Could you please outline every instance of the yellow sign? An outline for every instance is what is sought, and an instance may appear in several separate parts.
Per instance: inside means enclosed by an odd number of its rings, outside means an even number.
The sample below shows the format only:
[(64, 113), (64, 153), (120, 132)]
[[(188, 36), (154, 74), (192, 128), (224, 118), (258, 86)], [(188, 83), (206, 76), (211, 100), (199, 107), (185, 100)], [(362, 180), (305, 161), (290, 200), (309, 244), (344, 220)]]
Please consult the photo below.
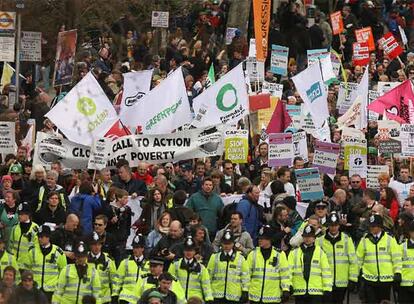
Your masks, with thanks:
[(248, 130), (229, 130), (225, 132), (225, 158), (230, 160), (234, 163), (247, 163), (248, 159)]

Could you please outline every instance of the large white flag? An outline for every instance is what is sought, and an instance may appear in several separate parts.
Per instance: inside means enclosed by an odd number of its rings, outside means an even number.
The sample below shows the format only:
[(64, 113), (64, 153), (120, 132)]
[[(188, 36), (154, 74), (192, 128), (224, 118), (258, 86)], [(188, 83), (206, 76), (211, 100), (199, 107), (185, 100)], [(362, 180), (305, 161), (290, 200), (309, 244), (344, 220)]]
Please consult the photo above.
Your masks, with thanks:
[(124, 124), (131, 127), (136, 127), (145, 134), (164, 134), (169, 133), (181, 126), (191, 122), (192, 116), (190, 106), (188, 99), (181, 66), (138, 102), (131, 106), (124, 114), (121, 119)]
[(100, 138), (104, 136), (117, 119), (117, 114), (113, 106), (92, 74), (88, 73), (62, 100), (58, 102), (56, 106), (51, 109), (45, 116), (49, 118), (57, 127), (70, 141), (84, 145), (91, 145), (94, 138)]
[(226, 124), (235, 123), (249, 113), (249, 103), (246, 85), (242, 64), (239, 65), (226, 74), (200, 95), (194, 99), (193, 106), (195, 115), (196, 115), (192, 125), (199, 128), (220, 124)]
[(339, 117), (337, 122), (340, 129), (354, 125), (356, 129), (360, 129), (361, 130), (367, 127), (368, 119), (367, 115), (368, 95), (369, 91), (368, 88), (369, 82), (368, 67), (367, 67), (363, 76), (357, 88), (356, 97), (351, 106), (341, 117)]
[(319, 64), (313, 64), (297, 75), (292, 78), (296, 88), (298, 91), (307, 108), (310, 112), (314, 123), (317, 128), (321, 128), (325, 120), (329, 117), (329, 113), (327, 103), (327, 93), (322, 76)]
[(124, 122), (123, 118), (127, 112), (131, 110), (134, 105), (142, 100), (150, 90), (151, 82), (152, 78), (153, 70), (144, 70), (146, 71), (131, 72), (123, 74), (124, 81), (123, 85), (123, 89), (122, 100), (120, 108), (120, 117)]

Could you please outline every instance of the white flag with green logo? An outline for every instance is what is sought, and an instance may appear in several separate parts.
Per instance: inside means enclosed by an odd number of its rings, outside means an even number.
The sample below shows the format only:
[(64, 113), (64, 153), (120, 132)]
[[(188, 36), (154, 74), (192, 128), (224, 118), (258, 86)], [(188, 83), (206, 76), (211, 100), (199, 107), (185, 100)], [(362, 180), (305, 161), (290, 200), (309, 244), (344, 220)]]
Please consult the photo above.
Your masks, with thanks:
[(310, 113), (315, 126), (318, 128), (321, 128), (326, 119), (329, 117), (329, 114), (327, 102), (327, 94), (322, 75), (320, 65), (315, 63), (308, 67), (303, 71), (292, 78), (296, 88)]
[(240, 64), (222, 77), (209, 88), (193, 100), (193, 105), (195, 117), (192, 123), (193, 126), (199, 128), (221, 124), (229, 124), (236, 123), (246, 115), (249, 114), (249, 102), (242, 64)]
[(62, 100), (58, 102), (56, 106), (51, 109), (45, 116), (49, 118), (57, 127), (70, 141), (84, 145), (91, 145), (94, 138), (100, 138), (104, 136), (118, 118), (115, 109), (92, 74), (88, 73)]
[(129, 109), (121, 118), (124, 124), (132, 128), (136, 127), (138, 131), (147, 134), (167, 134), (180, 127), (191, 122), (192, 115), (182, 72), (181, 66), (171, 74), (157, 86), (149, 92)]

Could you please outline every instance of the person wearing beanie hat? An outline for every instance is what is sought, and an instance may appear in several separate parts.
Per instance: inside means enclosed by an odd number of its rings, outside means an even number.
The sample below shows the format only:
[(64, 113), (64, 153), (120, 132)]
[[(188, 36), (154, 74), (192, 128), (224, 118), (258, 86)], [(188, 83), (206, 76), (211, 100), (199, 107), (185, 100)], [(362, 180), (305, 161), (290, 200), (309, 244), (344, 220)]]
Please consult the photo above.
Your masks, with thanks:
[(89, 244), (90, 250), (88, 254), (88, 263), (93, 266), (99, 274), (101, 285), (101, 303), (111, 303), (113, 296), (116, 296), (115, 279), (117, 275), (115, 263), (112, 258), (111, 259), (107, 253), (102, 252), (103, 242), (97, 233), (94, 231), (90, 237)]
[(160, 292), (156, 291), (153, 291), (149, 293), (148, 298), (148, 303), (151, 304), (161, 304), (164, 297), (163, 296)]
[(333, 278), (333, 283), (332, 292), (324, 294), (324, 303), (343, 303), (348, 285), (352, 291), (354, 289), (358, 280), (359, 271), (355, 251), (355, 247), (351, 237), (340, 231), (340, 218), (337, 212), (331, 212), (327, 218), (327, 223), (328, 227), (325, 235), (318, 238), (316, 242), (323, 250), (327, 255)]
[(66, 257), (62, 249), (50, 242), (51, 229), (48, 225), (43, 225), (38, 228), (37, 234), (38, 236), (38, 242), (34, 243), (29, 249), (27, 264), (25, 266), (33, 271), (35, 281), (38, 285), (38, 288), (44, 292), (50, 302), (53, 294), (56, 290), (58, 285), (59, 274), (67, 265)]
[(292, 271), (292, 285), (296, 303), (321, 303), (324, 293), (332, 292), (332, 276), (330, 266), (326, 255), (320, 246), (315, 246), (315, 240), (316, 230), (313, 226), (308, 224), (304, 228), (302, 236), (303, 236), (303, 243), (297, 248), (290, 252), (288, 260), (290, 268)]
[(12, 186), (14, 190), (18, 191), (22, 191), (27, 185), (26, 181), (23, 178), (23, 168), (21, 164), (19, 163), (13, 163), (15, 164), (11, 165), (8, 172), (10, 176), (11, 176), (13, 180), (13, 184)]
[(88, 250), (86, 242), (80, 241), (75, 247), (75, 255), (76, 257), (75, 264), (69, 264), (60, 272), (57, 290), (54, 292), (52, 299), (52, 303), (66, 304), (79, 303), (85, 295), (91, 295), (97, 299), (97, 303), (101, 303), (101, 285), (99, 273), (92, 265), (88, 265)]
[(146, 243), (146, 238), (141, 234), (136, 234), (133, 239), (132, 244), (132, 253), (129, 257), (122, 260), (118, 268), (117, 272), (118, 274), (115, 278), (116, 282), (115, 286), (116, 293), (119, 297), (119, 301), (123, 301), (127, 302), (132, 300), (130, 299), (136, 299), (137, 302), (139, 298), (135, 294), (135, 289), (138, 281), (141, 276), (148, 274), (149, 270), (149, 262), (144, 256), (145, 249)]
[(145, 304), (150, 303), (151, 296), (153, 299), (161, 297), (162, 303), (167, 304), (178, 303), (177, 296), (171, 289), (174, 281), (175, 283), (175, 278), (171, 274), (167, 272), (163, 272), (158, 279), (159, 283), (158, 287), (151, 288), (145, 291), (142, 295), (138, 303), (139, 304)]
[(210, 274), (212, 291), (215, 303), (244, 303), (248, 301), (248, 295), (249, 271), (247, 262), (240, 251), (234, 250), (235, 240), (234, 235), (231, 229), (226, 229), (222, 235), (221, 240), (221, 250), (211, 256), (207, 268)]
[(372, 214), (367, 218), (369, 229), (369, 233), (364, 236), (359, 242), (356, 253), (361, 268), (362, 278), (365, 284), (364, 292), (366, 302), (371, 303), (379, 303), (385, 300), (389, 301), (391, 288), (393, 281), (396, 288), (401, 282), (402, 261), (401, 258), (401, 249), (394, 238), (387, 234), (383, 229), (383, 218), (378, 214)]
[(11, 232), (8, 246), (10, 253), (14, 255), (20, 267), (21, 267), (27, 263), (28, 255), (28, 249), (37, 243), (38, 237), (37, 235), (38, 225), (31, 220), (31, 208), (27, 202), (24, 202), (19, 205), (17, 209), (19, 220), (19, 224), (14, 226)]
[(210, 281), (210, 277), (207, 268), (195, 259), (196, 251), (196, 246), (192, 236), (187, 236), (184, 242), (184, 257), (170, 265), (168, 272), (177, 278), (184, 290), (186, 299), (187, 299), (193, 296), (197, 296), (205, 301), (212, 301), (213, 299)]
[(399, 303), (405, 304), (412, 303), (414, 298), (414, 288), (413, 290), (414, 282), (414, 273), (412, 269), (414, 268), (414, 220), (411, 220), (408, 226), (409, 234), (409, 238), (401, 244), (402, 254), (402, 264), (401, 283), (398, 287), (398, 299)]
[(283, 251), (279, 251), (272, 247), (272, 238), (271, 227), (268, 225), (264, 225), (259, 229), (258, 238), (258, 244), (260, 245), (248, 254), (247, 263), (250, 270), (250, 282), (248, 294), (248, 299), (254, 303), (263, 303), (264, 299), (268, 303), (279, 303), (282, 301), (287, 301), (289, 297), (290, 279), (289, 267), (285, 253)]

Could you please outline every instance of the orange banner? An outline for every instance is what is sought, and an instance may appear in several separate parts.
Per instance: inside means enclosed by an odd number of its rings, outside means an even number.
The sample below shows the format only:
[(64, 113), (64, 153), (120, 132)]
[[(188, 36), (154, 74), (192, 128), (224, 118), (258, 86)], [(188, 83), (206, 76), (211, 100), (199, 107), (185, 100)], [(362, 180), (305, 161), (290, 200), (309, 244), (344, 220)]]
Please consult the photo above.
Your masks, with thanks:
[(369, 51), (374, 51), (375, 49), (375, 44), (373, 35), (371, 27), (366, 27), (364, 28), (355, 30), (355, 33), (356, 41), (359, 43), (367, 42), (368, 43)]
[(271, 0), (253, 0), (254, 20), (254, 25), (256, 45), (256, 57), (258, 61), (265, 61), (267, 56), (268, 48), (268, 39), (270, 19), (271, 9)]
[(337, 35), (341, 34), (344, 30), (343, 20), (342, 16), (341, 11), (339, 11), (332, 13), (330, 16), (332, 28), (333, 35)]

